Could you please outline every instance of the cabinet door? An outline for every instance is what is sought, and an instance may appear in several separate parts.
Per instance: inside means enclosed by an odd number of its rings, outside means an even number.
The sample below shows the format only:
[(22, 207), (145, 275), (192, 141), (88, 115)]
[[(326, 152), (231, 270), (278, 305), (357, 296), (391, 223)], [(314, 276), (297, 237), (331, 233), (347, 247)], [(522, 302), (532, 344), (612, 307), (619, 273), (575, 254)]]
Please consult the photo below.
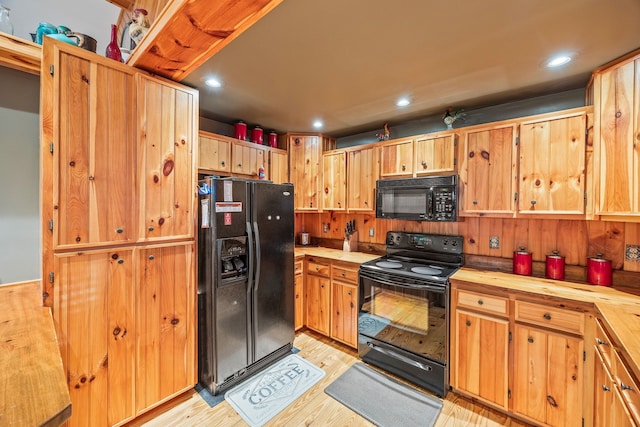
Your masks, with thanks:
[(457, 135), (451, 134), (449, 135), (435, 135), (416, 138), (415, 143), (415, 160), (414, 169), (417, 177), (437, 173), (451, 172), (455, 171), (455, 148)]
[(256, 179), (258, 178), (259, 167), (265, 168), (265, 176), (268, 176), (266, 168), (268, 167), (267, 159), (265, 155), (265, 149), (258, 145), (252, 146), (248, 143), (237, 142), (232, 144), (232, 166), (231, 171), (236, 174), (246, 175)]
[(461, 310), (455, 311), (456, 326), (454, 340), (455, 345), (453, 353), (452, 370), (452, 387), (465, 391), (497, 405), (506, 410), (508, 405), (508, 343), (509, 325), (508, 320), (490, 317)]
[(213, 171), (220, 172), (224, 174), (229, 174), (230, 170), (230, 161), (231, 157), (230, 146), (230, 142), (228, 141), (201, 133), (199, 137), (199, 156), (198, 168), (207, 171)]
[(597, 78), (595, 87), (596, 92), (595, 116), (600, 119), (599, 125), (595, 130), (595, 151), (598, 162), (595, 166), (599, 168), (598, 181), (598, 200), (595, 215), (618, 214), (635, 215), (640, 213), (639, 200), (639, 172), (640, 144), (636, 143), (640, 124), (638, 117), (640, 106), (640, 77), (637, 73), (640, 61), (636, 59), (603, 73)]
[(269, 156), (270, 156), (269, 167), (269, 174), (267, 175), (272, 182), (276, 183), (285, 183), (289, 182), (288, 165), (288, 159), (287, 152), (282, 150), (271, 150)]
[(137, 289), (138, 336), (136, 370), (136, 409), (138, 414), (147, 408), (168, 397), (192, 387), (196, 382), (196, 344), (195, 340), (196, 320), (196, 296), (194, 243), (143, 248), (139, 252), (138, 284)]
[(519, 189), (518, 206), (520, 214), (585, 214), (585, 162), (586, 114), (582, 113), (577, 115), (524, 123), (520, 125)]
[(327, 153), (323, 155), (323, 209), (330, 210), (346, 210), (346, 155), (344, 151)]
[(413, 176), (413, 149), (414, 151), (413, 139), (401, 139), (403, 140), (390, 141), (385, 143), (380, 147), (381, 177), (384, 178), (407, 177)]
[(295, 274), (294, 285), (294, 326), (296, 330), (301, 329), (304, 325), (304, 278), (303, 274)]
[(331, 337), (352, 347), (357, 348), (358, 326), (357, 327), (358, 305), (358, 289), (356, 285), (333, 280), (332, 283), (332, 296), (331, 305), (332, 309), (331, 330)]
[(134, 311), (135, 297), (133, 254), (131, 250), (119, 249), (117, 250), (59, 254), (54, 257), (56, 277), (54, 304), (53, 312), (63, 363), (66, 370), (73, 409), (73, 413), (69, 421), (69, 426), (105, 426), (120, 423), (134, 416), (135, 354), (136, 321)]
[(143, 206), (141, 223), (144, 228), (141, 233), (146, 239), (151, 240), (170, 237), (175, 238), (194, 238), (194, 213), (196, 197), (195, 187), (196, 177), (194, 152), (197, 148), (197, 120), (198, 92), (181, 86), (138, 75), (138, 96), (139, 120), (142, 128), (139, 133), (140, 137), (140, 179), (142, 195), (141, 200)]
[(319, 136), (290, 136), (289, 143), (290, 178), (294, 186), (294, 207), (296, 211), (317, 211), (321, 208), (320, 205), (319, 190), (322, 180), (320, 165), (322, 148)]
[(376, 182), (379, 177), (379, 170), (378, 147), (370, 147), (348, 152), (347, 167), (348, 174), (347, 183), (347, 207), (349, 211), (375, 212), (375, 196)]
[(304, 301), (306, 308), (306, 326), (329, 337), (330, 331), (330, 282), (329, 278), (312, 275), (307, 275), (305, 283), (305, 294)]
[(582, 421), (583, 383), (583, 347), (584, 343), (582, 339), (553, 333), (522, 325), (515, 324), (512, 405), (513, 412), (549, 425), (580, 426)]
[(51, 148), (54, 158), (52, 176), (46, 177), (54, 182), (53, 195), (43, 190), (43, 202), (51, 205), (45, 210), (53, 213), (53, 249), (59, 249), (67, 247), (129, 242), (137, 240), (136, 219), (136, 198), (135, 79), (133, 74), (122, 67), (94, 62), (61, 50), (58, 54), (53, 84), (58, 96), (45, 92), (42, 96), (50, 96), (53, 104), (53, 143)]
[(594, 350), (595, 356), (595, 368), (594, 383), (594, 426), (611, 426), (616, 425), (613, 420), (613, 408), (615, 396), (613, 381), (601, 356), (597, 350)]
[(515, 139), (516, 135), (515, 125), (509, 125), (492, 128), (484, 128), (467, 131), (464, 135), (464, 145), (459, 160), (460, 192), (460, 215), (481, 215), (494, 214), (498, 216), (513, 216), (514, 212), (516, 157)]

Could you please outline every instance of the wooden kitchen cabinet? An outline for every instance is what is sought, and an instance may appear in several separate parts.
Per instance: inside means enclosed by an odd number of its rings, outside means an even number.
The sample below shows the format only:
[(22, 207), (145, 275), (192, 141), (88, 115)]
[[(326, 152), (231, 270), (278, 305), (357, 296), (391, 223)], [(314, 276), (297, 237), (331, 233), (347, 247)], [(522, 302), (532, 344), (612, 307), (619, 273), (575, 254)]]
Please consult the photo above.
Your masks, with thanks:
[(126, 248), (104, 250), (60, 253), (55, 255), (54, 265), (56, 276), (53, 316), (73, 407), (72, 415), (68, 422), (69, 427), (106, 426), (117, 424), (133, 418), (135, 414), (135, 390), (136, 322), (135, 301), (136, 297), (133, 250)]
[(415, 138), (414, 172), (416, 176), (421, 176), (439, 173), (454, 173), (456, 166), (455, 156), (458, 135), (454, 133), (436, 133), (420, 136)]
[[(540, 423), (552, 425), (581, 426), (583, 421), (584, 364), (585, 360), (584, 338), (569, 333), (584, 331), (584, 313), (576, 312), (529, 302), (515, 301), (515, 322), (513, 338), (512, 412)], [(536, 325), (544, 325), (545, 329)]]
[(306, 264), (306, 271), (304, 288), (305, 320), (307, 327), (327, 336), (330, 335), (331, 294), (330, 285), (330, 262), (312, 258), (308, 258)]
[(286, 183), (290, 182), (289, 180), (288, 165), (288, 155), (286, 150), (282, 150), (273, 148), (269, 150), (269, 170), (268, 179), (276, 183)]
[(459, 216), (486, 216), (513, 217), (515, 213), (515, 203), (517, 184), (517, 147), (516, 143), (517, 129), (516, 124), (510, 122), (476, 126), (464, 129), (462, 135), (463, 142), (459, 151), (458, 162), (458, 168), (460, 181)]
[(453, 297), (452, 338), (453, 344), (451, 370), (451, 384), (454, 388), (497, 406), (504, 410), (508, 409), (508, 391), (509, 366), (508, 361), (509, 339), (509, 300), (505, 297), (482, 294), (465, 290), (456, 290)]
[(259, 168), (262, 167), (265, 169), (265, 177), (268, 176), (268, 159), (266, 150), (262, 145), (236, 140), (232, 145), (232, 163), (231, 172), (234, 174), (243, 175), (254, 179), (258, 179)]
[(230, 173), (231, 157), (231, 145), (230, 141), (221, 138), (214, 134), (201, 131), (199, 133), (199, 140), (198, 169), (204, 172), (216, 172), (226, 176)]
[(196, 291), (195, 277), (196, 259), (193, 242), (146, 247), (140, 248), (136, 299), (138, 322), (136, 372), (136, 410), (138, 414), (154, 406), (159, 402), (190, 388), (197, 382), (196, 375)]
[(141, 149), (139, 154), (141, 197), (141, 221), (143, 228), (140, 234), (148, 241), (169, 238), (194, 239), (194, 231), (196, 166), (194, 157), (197, 152), (197, 139), (198, 101), (198, 92), (177, 84), (138, 74), (137, 95), (140, 128), (138, 145)]
[(322, 197), (323, 173), (322, 152), (335, 149), (335, 139), (318, 134), (285, 134), (284, 138), (287, 142), (289, 157), (289, 177), (294, 186), (294, 208), (296, 212), (322, 212)]
[(564, 112), (539, 116), (520, 122), (519, 155), (519, 171), (518, 210), (519, 214), (544, 214), (548, 215), (559, 214), (565, 215), (570, 214), (581, 215), (585, 214), (585, 169), (587, 114), (585, 107)]
[(358, 312), (359, 308), (358, 301), (358, 272), (359, 266), (356, 264), (340, 263), (332, 262), (331, 271), (331, 338), (357, 349), (358, 339)]
[(388, 141), (380, 144), (380, 178), (394, 178), (409, 177), (413, 176), (414, 140), (411, 138)]
[(375, 198), (376, 182), (379, 177), (379, 148), (375, 146), (366, 146), (368, 147), (349, 150), (347, 152), (347, 209), (352, 212), (371, 213), (375, 212)]
[(304, 262), (303, 258), (295, 261), (294, 266), (295, 275), (294, 278), (294, 327), (296, 331), (300, 329), (305, 325), (304, 314)]
[(640, 54), (612, 65), (603, 67), (593, 74), (593, 93), (595, 122), (594, 141), (594, 160), (596, 195), (595, 215), (616, 217), (612, 219), (622, 221), (624, 216), (630, 221), (640, 221), (640, 145), (640, 122), (638, 118), (640, 114), (640, 81), (637, 76), (640, 65)]
[(322, 157), (323, 165), (323, 173), (322, 206), (323, 210), (331, 210), (346, 211), (347, 204), (346, 199), (347, 176), (346, 175), (346, 154), (344, 150), (337, 150), (324, 153)]

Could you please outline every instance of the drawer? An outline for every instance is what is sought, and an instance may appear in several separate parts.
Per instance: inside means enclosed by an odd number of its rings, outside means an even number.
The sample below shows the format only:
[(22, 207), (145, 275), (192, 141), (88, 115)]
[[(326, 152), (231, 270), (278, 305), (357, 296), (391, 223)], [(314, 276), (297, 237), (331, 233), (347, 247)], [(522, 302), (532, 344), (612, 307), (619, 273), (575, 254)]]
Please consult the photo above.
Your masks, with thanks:
[(550, 307), (539, 304), (520, 301), (515, 301), (515, 320), (518, 321), (539, 325), (581, 335), (584, 333), (584, 313), (568, 310)]
[(595, 342), (595, 346), (602, 357), (603, 360), (608, 369), (613, 372), (612, 359), (613, 347), (610, 339), (603, 326), (599, 320), (596, 321)]
[(334, 265), (332, 268), (332, 278), (338, 280), (355, 284), (359, 283), (358, 282), (358, 269), (346, 268), (342, 266), (338, 266)]
[(307, 273), (310, 274), (318, 275), (326, 277), (330, 277), (330, 264), (319, 261), (313, 258), (307, 259)]
[(632, 378), (626, 366), (625, 366), (617, 352), (613, 352), (614, 362), (615, 366), (614, 373), (615, 380), (619, 388), (624, 401), (630, 412), (633, 416), (636, 422), (640, 424), (640, 391), (638, 387), (638, 383)]
[(294, 264), (294, 271), (295, 275), (303, 274), (303, 261), (296, 261)]
[(495, 314), (503, 316), (508, 316), (508, 311), (509, 303), (508, 298), (472, 292), (473, 291), (462, 290), (458, 290), (457, 307), (463, 307), (481, 311), (486, 313)]

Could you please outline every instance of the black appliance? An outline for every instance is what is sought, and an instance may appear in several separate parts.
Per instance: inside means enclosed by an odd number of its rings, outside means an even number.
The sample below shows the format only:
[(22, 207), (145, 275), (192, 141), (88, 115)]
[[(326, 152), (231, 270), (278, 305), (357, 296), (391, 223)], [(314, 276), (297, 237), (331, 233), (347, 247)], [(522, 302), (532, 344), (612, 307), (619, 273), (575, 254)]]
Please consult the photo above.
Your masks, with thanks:
[(449, 317), (450, 292), (449, 277), (463, 265), (463, 238), (459, 236), (435, 235), (400, 232), (388, 232), (386, 238), (386, 256), (362, 264), (359, 271), (359, 290), (358, 349), (359, 357), (366, 362), (384, 369), (444, 397), (448, 389)]
[(215, 395), (244, 379), (250, 374), (263, 368), (291, 352), (294, 338), (294, 238), (293, 185), (232, 178), (207, 177), (199, 181), (198, 288), (198, 338), (199, 382)]
[(414, 178), (406, 178), (378, 180), (376, 184), (376, 218), (446, 222), (457, 221), (457, 175), (445, 175)]

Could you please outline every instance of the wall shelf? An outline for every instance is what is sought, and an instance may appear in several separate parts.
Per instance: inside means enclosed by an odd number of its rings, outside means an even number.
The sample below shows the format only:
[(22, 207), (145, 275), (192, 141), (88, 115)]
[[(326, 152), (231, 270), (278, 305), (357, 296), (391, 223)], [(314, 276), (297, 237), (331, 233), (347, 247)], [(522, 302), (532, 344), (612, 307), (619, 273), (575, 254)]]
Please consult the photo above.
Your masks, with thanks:
[(4, 66), (37, 75), (40, 75), (41, 55), (41, 46), (35, 43), (10, 35), (6, 33), (0, 32), (0, 66)]

